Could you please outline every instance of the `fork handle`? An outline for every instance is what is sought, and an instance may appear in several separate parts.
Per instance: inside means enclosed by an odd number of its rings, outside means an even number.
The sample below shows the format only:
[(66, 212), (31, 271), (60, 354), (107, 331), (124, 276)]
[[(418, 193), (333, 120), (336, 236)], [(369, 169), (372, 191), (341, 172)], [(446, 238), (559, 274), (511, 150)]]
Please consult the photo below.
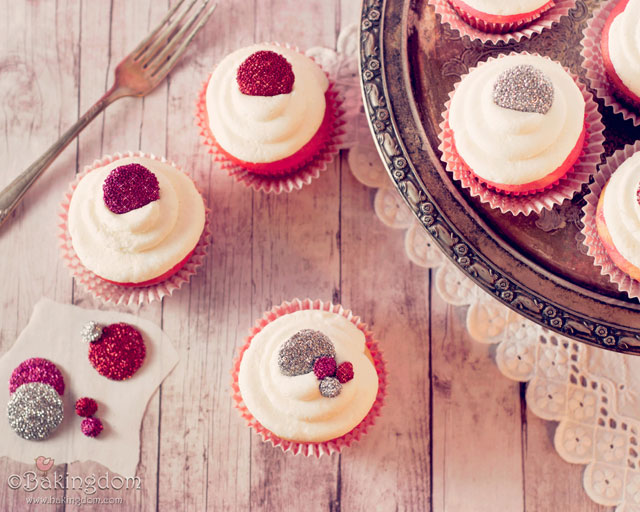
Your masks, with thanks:
[(90, 108), (38, 159), (12, 181), (0, 194), (0, 227), (5, 222), (11, 213), (17, 206), (27, 191), (44, 171), (83, 129), (100, 113), (110, 104), (117, 99), (128, 94), (115, 86), (106, 93)]

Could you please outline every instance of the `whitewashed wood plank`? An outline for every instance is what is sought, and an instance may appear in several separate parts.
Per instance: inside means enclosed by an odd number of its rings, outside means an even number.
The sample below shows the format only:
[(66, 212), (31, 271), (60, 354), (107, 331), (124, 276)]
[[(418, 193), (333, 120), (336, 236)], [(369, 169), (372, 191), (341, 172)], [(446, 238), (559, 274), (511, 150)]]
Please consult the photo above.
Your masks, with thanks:
[(379, 340), (388, 366), (388, 395), (380, 417), (365, 438), (341, 455), (341, 510), (428, 510), (430, 485), (429, 331), (428, 270), (412, 265), (404, 253), (402, 230), (391, 230), (378, 221), (372, 209), (373, 191), (357, 182), (348, 169), (346, 158), (342, 159), (342, 229), (341, 233), (342, 303), (363, 318)]
[(433, 399), (432, 416), (433, 443), (432, 450), (433, 485), (432, 494), (434, 511), (454, 512), (472, 510), (476, 512), (522, 511), (525, 503), (523, 481), (519, 385), (503, 377), (489, 355), (489, 347), (473, 341), (466, 332), (466, 309), (446, 305), (432, 286), (431, 299), (431, 347)]

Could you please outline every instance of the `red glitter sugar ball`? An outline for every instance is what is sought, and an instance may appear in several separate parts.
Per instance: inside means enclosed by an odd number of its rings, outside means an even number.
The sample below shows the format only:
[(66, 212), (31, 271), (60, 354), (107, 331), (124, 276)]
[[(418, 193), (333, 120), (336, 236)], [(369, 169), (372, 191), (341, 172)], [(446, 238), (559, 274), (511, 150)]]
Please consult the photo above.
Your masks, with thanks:
[(77, 400), (75, 404), (75, 411), (78, 416), (85, 417), (93, 416), (96, 412), (98, 408), (96, 401), (91, 398), (84, 397)]
[(341, 383), (345, 383), (353, 379), (354, 375), (353, 367), (352, 363), (348, 362), (342, 362), (338, 367), (336, 373), (337, 380)]
[(88, 357), (93, 367), (102, 375), (113, 380), (124, 380), (130, 378), (139, 369), (143, 362), (146, 354), (146, 350), (143, 338), (139, 331), (125, 323), (110, 324), (103, 328), (102, 336), (97, 342), (90, 344)]
[(273, 96), (281, 94), (288, 94), (293, 90), (293, 86), (295, 79), (291, 64), (281, 55), (273, 51), (263, 50), (254, 53), (245, 60), (239, 67), (237, 71), (236, 79), (241, 93), (252, 96)]
[(142, 207), (159, 199), (159, 184), (156, 176), (144, 166), (136, 163), (131, 163), (113, 169), (103, 183), (103, 199), (106, 206), (110, 211), (116, 214), (122, 214)]
[(327, 377), (335, 375), (337, 365), (335, 359), (332, 357), (319, 357), (314, 364), (313, 371), (317, 378), (321, 380)]
[(9, 381), (9, 389), (10, 393), (15, 392), (21, 385), (34, 382), (47, 384), (53, 387), (59, 395), (63, 395), (65, 387), (63, 376), (55, 364), (48, 360), (43, 358), (31, 358), (24, 361), (17, 367), (13, 371)]
[(94, 417), (90, 417), (82, 420), (81, 424), (81, 428), (82, 432), (85, 436), (92, 437), (97, 437), (103, 430), (103, 425), (100, 419)]

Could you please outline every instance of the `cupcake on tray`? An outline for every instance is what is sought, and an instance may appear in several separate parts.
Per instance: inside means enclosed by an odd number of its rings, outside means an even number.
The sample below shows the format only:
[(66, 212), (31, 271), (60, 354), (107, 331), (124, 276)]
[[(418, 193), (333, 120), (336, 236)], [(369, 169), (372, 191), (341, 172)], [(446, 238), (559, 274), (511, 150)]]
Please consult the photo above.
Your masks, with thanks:
[(612, 89), (616, 96), (636, 110), (640, 109), (640, 47), (640, 0), (614, 0), (615, 6), (606, 20), (601, 39), (601, 49), (604, 67)]
[(584, 208), (583, 226), (584, 243), (597, 266), (601, 267), (601, 274), (609, 276), (611, 281), (615, 283), (621, 291), (627, 292), (630, 297), (640, 298), (640, 141), (615, 152), (609, 157), (596, 176), (594, 182), (590, 187), (591, 193), (585, 197), (586, 204)]
[[(542, 56), (525, 54), (510, 54), (482, 63), (461, 79), (453, 92), (449, 106), (445, 113), (440, 136), (444, 162), (455, 178), (475, 196), (494, 207), (514, 214), (539, 212), (572, 196), (595, 170), (595, 164), (589, 165), (588, 171), (575, 172), (574, 168), (586, 149), (600, 153), (603, 134), (593, 138), (588, 131), (587, 115), (597, 116), (591, 130), (602, 129), (594, 101), (586, 102), (587, 93), (560, 64)], [(589, 148), (589, 143), (600, 143), (600, 147)]]
[(508, 1), (502, 0), (447, 0), (453, 8), (463, 20), (473, 27), (486, 32), (495, 33), (502, 33), (514, 31), (539, 18), (556, 4), (554, 0), (512, 0)]
[(201, 92), (197, 109), (197, 123), (211, 153), (234, 176), (257, 189), (276, 192), (298, 188), (318, 175), (335, 154), (340, 122), (339, 100), (324, 71), (310, 58), (293, 49), (273, 44), (259, 44), (237, 50), (226, 56), (216, 67)]
[[(166, 160), (139, 153), (126, 156), (106, 157), (96, 163), (79, 176), (63, 203), (62, 246), (65, 260), (81, 283), (102, 300), (120, 302), (142, 302), (142, 297), (159, 298), (176, 288), (190, 276), (203, 258), (208, 240), (208, 230), (205, 234), (206, 211), (203, 199), (190, 177)], [(196, 252), (196, 261), (190, 261)]]
[(234, 365), (232, 386), (236, 405), (251, 427), (261, 435), (264, 440), (296, 454), (312, 455), (331, 454), (361, 437), (374, 422), (384, 397), (386, 378), (383, 360), (371, 335), (359, 320), (340, 306), (310, 300), (285, 303), (266, 314), (253, 330)]

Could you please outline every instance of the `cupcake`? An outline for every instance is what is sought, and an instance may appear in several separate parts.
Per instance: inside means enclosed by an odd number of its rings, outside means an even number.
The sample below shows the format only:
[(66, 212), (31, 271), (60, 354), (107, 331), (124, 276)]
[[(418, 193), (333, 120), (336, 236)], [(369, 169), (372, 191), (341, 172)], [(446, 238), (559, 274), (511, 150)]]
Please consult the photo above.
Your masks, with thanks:
[(623, 272), (634, 279), (640, 281), (640, 152), (636, 152), (633, 156), (626, 159), (613, 173), (600, 193), (595, 216), (598, 236), (604, 249), (616, 266)]
[(359, 437), (373, 421), (381, 405), (385, 385), (384, 365), (371, 336), (357, 319), (339, 306), (308, 301), (296, 301), (285, 304), (266, 314), (241, 351), (233, 372), (236, 404), (250, 424), (266, 440), (298, 453), (315, 454), (334, 452)]
[(187, 263), (199, 242), (205, 225), (205, 207), (202, 197), (189, 177), (166, 161), (144, 156), (131, 156), (107, 161), (104, 165), (95, 167), (82, 177), (73, 191), (68, 209), (67, 221), (72, 247), (84, 267), (103, 280), (120, 286), (137, 287), (151, 286), (170, 278)]
[(516, 30), (537, 19), (555, 5), (555, 0), (512, 0), (508, 1), (500, 0), (447, 0), (452, 7), (466, 23), (479, 30), (491, 33), (504, 33)]
[(640, 68), (638, 64), (640, 60), (640, 36), (638, 20), (640, 20), (640, 0), (618, 0), (610, 14), (604, 26), (601, 39), (601, 50), (605, 70), (614, 94), (623, 101), (631, 105), (637, 109), (640, 108)]
[(573, 77), (558, 63), (537, 55), (511, 54), (479, 65), (463, 78), (453, 93), (449, 109), (445, 113), (444, 132), (450, 130), (453, 140), (452, 155), (442, 155), (445, 160), (453, 158), (477, 180), (489, 188), (502, 194), (523, 195), (540, 192), (554, 185), (571, 170), (584, 149), (587, 130), (585, 119), (585, 98)]
[(205, 94), (204, 127), (211, 137), (212, 151), (221, 159), (254, 174), (270, 177), (277, 177), (290, 174), (307, 164), (326, 147), (333, 135), (336, 112), (335, 98), (326, 75), (313, 60), (290, 48), (267, 44), (259, 44), (237, 50), (228, 55), (217, 65), (208, 82)]

